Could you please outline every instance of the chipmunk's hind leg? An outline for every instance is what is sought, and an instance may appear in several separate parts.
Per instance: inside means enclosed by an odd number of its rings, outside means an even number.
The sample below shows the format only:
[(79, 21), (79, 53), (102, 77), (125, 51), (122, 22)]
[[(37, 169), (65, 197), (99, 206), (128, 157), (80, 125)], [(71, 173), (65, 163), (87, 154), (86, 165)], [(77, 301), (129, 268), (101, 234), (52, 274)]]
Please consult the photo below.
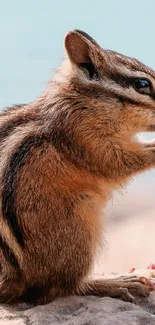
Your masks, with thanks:
[(137, 296), (147, 297), (152, 289), (153, 288), (151, 288), (140, 281), (137, 280), (136, 282), (119, 280), (106, 279), (104, 280), (99, 280), (89, 281), (85, 283), (77, 290), (76, 294), (81, 295), (94, 295), (103, 297), (105, 296), (109, 297), (118, 298), (122, 300), (130, 302), (134, 302), (134, 297)]

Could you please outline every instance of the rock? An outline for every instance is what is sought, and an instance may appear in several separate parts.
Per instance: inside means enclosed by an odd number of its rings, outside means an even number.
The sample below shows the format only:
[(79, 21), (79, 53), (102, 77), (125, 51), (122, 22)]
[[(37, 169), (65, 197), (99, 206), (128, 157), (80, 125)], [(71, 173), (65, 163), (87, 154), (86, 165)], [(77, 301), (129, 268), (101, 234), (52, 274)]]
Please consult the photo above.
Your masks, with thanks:
[[(102, 298), (93, 296), (85, 297), (71, 296), (67, 298), (60, 298), (46, 305), (33, 307), (22, 303), (14, 305), (1, 305), (0, 310), (0, 325), (57, 325), (61, 324), (66, 325), (147, 325), (155, 325), (155, 294), (153, 291), (149, 297), (150, 298), (137, 298), (136, 301), (137, 304), (133, 304), (116, 299), (106, 297)], [(148, 270), (144, 272), (145, 277), (151, 271)], [(154, 274), (152, 270), (151, 275), (154, 279)]]

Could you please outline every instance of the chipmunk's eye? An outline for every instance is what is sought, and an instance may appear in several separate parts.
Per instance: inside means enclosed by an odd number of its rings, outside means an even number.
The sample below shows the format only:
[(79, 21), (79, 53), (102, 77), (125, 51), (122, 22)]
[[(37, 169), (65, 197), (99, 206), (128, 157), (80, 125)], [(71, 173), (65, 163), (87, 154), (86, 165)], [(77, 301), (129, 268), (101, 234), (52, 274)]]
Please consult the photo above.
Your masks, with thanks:
[(145, 79), (135, 79), (133, 83), (133, 86), (137, 92), (144, 94), (148, 94), (148, 95), (152, 93), (152, 84), (149, 80)]

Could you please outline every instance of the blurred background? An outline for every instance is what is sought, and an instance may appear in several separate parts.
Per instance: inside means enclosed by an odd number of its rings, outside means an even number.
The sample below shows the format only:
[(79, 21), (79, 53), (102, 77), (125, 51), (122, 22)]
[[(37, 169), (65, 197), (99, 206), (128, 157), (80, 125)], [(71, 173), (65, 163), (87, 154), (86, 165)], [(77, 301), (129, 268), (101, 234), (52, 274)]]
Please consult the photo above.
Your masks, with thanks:
[[(87, 1), (59, 0), (55, 1), (49, 0), (34, 0), (20, 1), (0, 0), (0, 7), (0, 109), (13, 104), (27, 103), (39, 95), (44, 88), (46, 83), (62, 60), (64, 56), (63, 42), (64, 34), (71, 29), (77, 28), (85, 31), (97, 40), (103, 48), (109, 48), (130, 56), (135, 57), (151, 67), (155, 70), (155, 50), (154, 39), (155, 21), (154, 17), (155, 11), (155, 0), (141, 1), (105, 0)], [(155, 171), (153, 170), (134, 179), (126, 188), (115, 194), (113, 198), (108, 204), (106, 213), (107, 221), (106, 243), (104, 249), (101, 253), (100, 261), (96, 266), (96, 271), (126, 271), (133, 267), (142, 268), (155, 261)], [(153, 134), (140, 134), (142, 138), (149, 139), (153, 138)]]

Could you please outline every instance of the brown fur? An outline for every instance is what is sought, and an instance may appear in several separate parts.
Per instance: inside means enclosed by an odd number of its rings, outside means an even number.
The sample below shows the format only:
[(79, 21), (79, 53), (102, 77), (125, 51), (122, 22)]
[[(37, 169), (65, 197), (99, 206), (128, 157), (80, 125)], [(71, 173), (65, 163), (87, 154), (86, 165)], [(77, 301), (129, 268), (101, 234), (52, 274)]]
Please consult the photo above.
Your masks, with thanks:
[[(97, 248), (100, 243), (104, 226), (100, 213), (101, 207), (104, 207), (113, 190), (122, 185), (132, 176), (155, 166), (155, 150), (154, 143), (150, 145), (136, 142), (132, 137), (139, 131), (153, 130), (155, 126), (155, 73), (135, 59), (131, 59), (117, 53), (101, 49), (98, 44), (85, 33), (78, 31), (68, 33), (65, 38), (65, 46), (68, 57), (41, 97), (29, 105), (18, 106), (1, 113), (0, 128), (0, 174), (1, 192), (0, 196), (1, 206), (0, 224), (1, 270), (0, 302), (10, 302), (19, 298), (29, 301), (45, 303), (57, 297), (72, 294), (88, 294), (107, 295), (133, 301), (132, 292), (146, 296), (150, 291), (144, 284), (135, 282), (109, 281), (104, 280), (91, 282), (86, 279), (91, 269)], [(140, 77), (150, 79), (154, 88), (150, 96), (137, 93), (129, 83), (129, 79)]]

